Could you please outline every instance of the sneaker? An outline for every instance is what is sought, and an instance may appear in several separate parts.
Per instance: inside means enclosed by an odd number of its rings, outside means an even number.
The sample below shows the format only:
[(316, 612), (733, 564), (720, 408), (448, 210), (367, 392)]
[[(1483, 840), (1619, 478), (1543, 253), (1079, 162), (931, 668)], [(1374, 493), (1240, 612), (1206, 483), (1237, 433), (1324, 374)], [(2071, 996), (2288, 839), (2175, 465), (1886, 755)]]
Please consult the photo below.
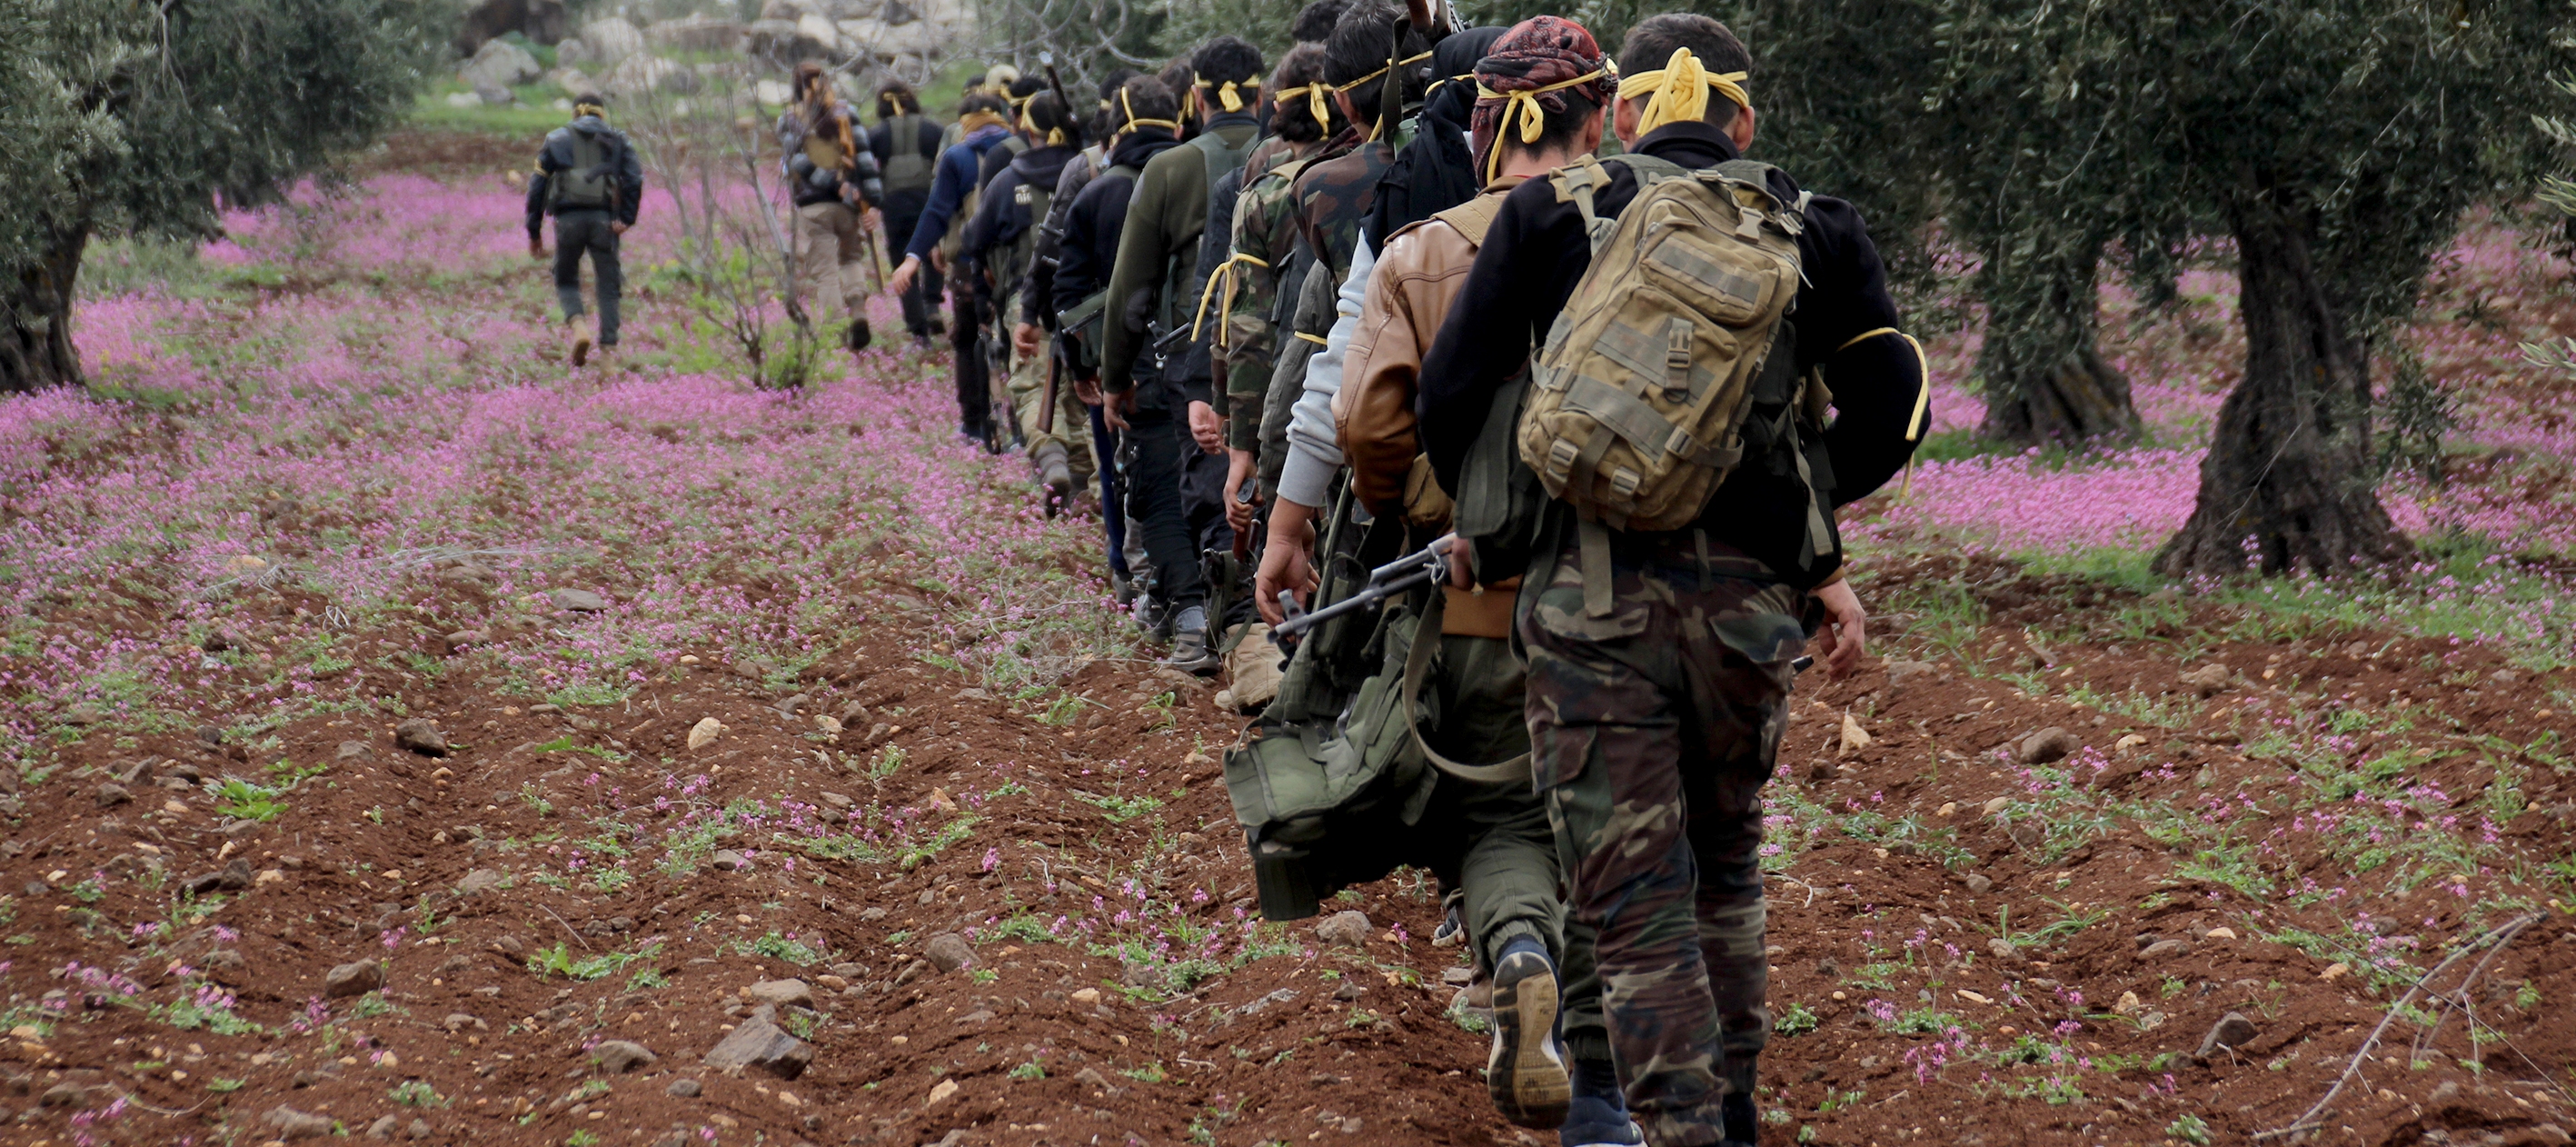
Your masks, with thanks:
[(1135, 602), (1138, 591), (1135, 581), (1127, 575), (1113, 569), (1110, 574), (1114, 598), (1117, 605), (1123, 608), (1131, 606)]
[(1560, 1005), (1557, 974), (1540, 944), (1525, 937), (1514, 941), (1496, 964), (1493, 975), (1493, 1042), (1487, 1073), (1488, 1091), (1498, 1113), (1514, 1124), (1535, 1129), (1558, 1129), (1567, 1121), (1573, 1082), (1556, 1032)]
[(1630, 1118), (1624, 1106), (1596, 1096), (1583, 1095), (1574, 1097), (1569, 1104), (1565, 1121), (1559, 1129), (1561, 1147), (1641, 1147), (1645, 1142), (1641, 1127)]
[(1209, 634), (1205, 609), (1197, 604), (1181, 609), (1176, 620), (1172, 654), (1163, 662), (1167, 666), (1203, 677), (1215, 675), (1222, 668), (1222, 658), (1215, 650)]
[(1458, 946), (1464, 943), (1467, 932), (1458, 906), (1452, 905), (1447, 910), (1440, 924), (1436, 927), (1431, 940), (1432, 946), (1441, 948)]
[(1138, 630), (1150, 641), (1157, 643), (1167, 642), (1171, 639), (1172, 623), (1171, 611), (1168, 603), (1148, 592), (1137, 597), (1130, 618)]

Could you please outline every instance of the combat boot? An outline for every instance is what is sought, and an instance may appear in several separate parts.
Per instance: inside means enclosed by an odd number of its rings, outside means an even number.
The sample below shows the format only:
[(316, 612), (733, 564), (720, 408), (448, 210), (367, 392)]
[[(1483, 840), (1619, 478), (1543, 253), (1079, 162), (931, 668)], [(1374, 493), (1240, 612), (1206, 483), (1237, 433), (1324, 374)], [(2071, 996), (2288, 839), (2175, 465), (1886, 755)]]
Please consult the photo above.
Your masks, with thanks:
[(574, 368), (581, 368), (587, 365), (593, 344), (592, 338), (589, 332), (581, 327), (577, 317), (566, 319), (566, 325), (573, 329), (573, 337), (570, 343), (567, 359)]
[(1045, 490), (1047, 516), (1052, 518), (1060, 514), (1069, 506), (1074, 490), (1067, 447), (1062, 442), (1048, 441), (1040, 444), (1032, 451), (1032, 460), (1040, 484)]
[(843, 341), (845, 348), (855, 355), (867, 349), (873, 342), (872, 326), (865, 317), (851, 319), (844, 333)]
[(1178, 610), (1174, 623), (1173, 651), (1163, 664), (1199, 676), (1212, 676), (1222, 668), (1222, 658), (1215, 650), (1210, 637), (1206, 611), (1201, 605), (1191, 605)]
[(1539, 940), (1524, 935), (1511, 941), (1495, 963), (1493, 975), (1493, 1042), (1487, 1074), (1489, 1093), (1498, 1113), (1519, 1126), (1540, 1129), (1559, 1129), (1567, 1120), (1573, 1085), (1558, 1031), (1560, 991), (1556, 970)]
[(1560, 1147), (1641, 1147), (1645, 1141), (1642, 1130), (1629, 1116), (1613, 1062), (1606, 1059), (1579, 1059), (1572, 1066), (1572, 1097), (1565, 1122), (1560, 1128)]

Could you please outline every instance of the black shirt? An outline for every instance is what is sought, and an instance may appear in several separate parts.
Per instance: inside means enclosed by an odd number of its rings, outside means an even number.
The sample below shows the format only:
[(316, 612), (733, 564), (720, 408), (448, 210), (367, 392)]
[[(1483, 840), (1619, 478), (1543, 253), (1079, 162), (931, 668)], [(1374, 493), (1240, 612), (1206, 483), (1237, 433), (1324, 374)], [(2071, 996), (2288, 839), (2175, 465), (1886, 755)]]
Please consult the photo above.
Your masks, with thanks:
[[(1520, 370), (1567, 302), (1590, 263), (1590, 243), (1575, 203), (1559, 202), (1551, 180), (1531, 179), (1508, 195), (1422, 368), (1417, 405), (1422, 442), (1441, 484), (1454, 494), (1464, 456), (1480, 432), (1496, 389)], [(1905, 435), (1923, 379), (1913, 350), (1894, 336), (1843, 346), (1857, 334), (1901, 324), (1877, 253), (1858, 210), (1841, 200), (1817, 195), (1809, 200), (1799, 241), (1803, 284), (1792, 316), (1800, 371), (1823, 363), (1837, 414), (1825, 437), (1836, 482), (1829, 501), (1837, 507), (1869, 494), (1900, 470), (1913, 450)], [(1713, 496), (1699, 524), (1711, 537), (1806, 581), (1822, 580), (1834, 566), (1823, 562), (1801, 572), (1797, 556), (1807, 520), (1802, 498), (1761, 466), (1739, 467)], [(1669, 124), (1641, 138), (1631, 150), (1698, 170), (1740, 157), (1732, 141), (1711, 124)], [(1595, 211), (1606, 218), (1620, 213), (1638, 194), (1636, 175), (1628, 166), (1612, 163), (1607, 185), (1595, 193)], [(1800, 192), (1787, 174), (1773, 171), (1770, 190), (1784, 202), (1795, 202)]]
[(1133, 193), (1134, 177), (1124, 172), (1113, 174), (1107, 169), (1122, 166), (1139, 173), (1152, 157), (1180, 142), (1169, 131), (1159, 128), (1140, 128), (1120, 136), (1112, 146), (1104, 169), (1077, 196), (1068, 214), (1052, 289), (1053, 303), (1058, 313), (1074, 308), (1091, 295), (1107, 288), (1117, 258), (1128, 202)]

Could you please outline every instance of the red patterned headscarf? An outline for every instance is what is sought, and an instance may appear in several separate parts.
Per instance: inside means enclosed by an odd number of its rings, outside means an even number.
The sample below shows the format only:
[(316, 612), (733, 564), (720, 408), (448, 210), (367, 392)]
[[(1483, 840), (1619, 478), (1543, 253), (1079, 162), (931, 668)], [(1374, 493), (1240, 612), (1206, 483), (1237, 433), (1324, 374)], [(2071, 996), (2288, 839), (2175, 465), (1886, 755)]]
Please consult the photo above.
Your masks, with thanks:
[(1581, 24), (1556, 16), (1537, 16), (1512, 27), (1475, 66), (1479, 95), (1472, 114), (1471, 129), (1478, 151), (1477, 168), (1489, 184), (1500, 164), (1495, 145), (1505, 131), (1514, 132), (1523, 144), (1534, 143), (1541, 130), (1541, 111), (1558, 114), (1568, 110), (1567, 93), (1581, 95), (1598, 108), (1609, 104), (1616, 78), (1593, 36)]

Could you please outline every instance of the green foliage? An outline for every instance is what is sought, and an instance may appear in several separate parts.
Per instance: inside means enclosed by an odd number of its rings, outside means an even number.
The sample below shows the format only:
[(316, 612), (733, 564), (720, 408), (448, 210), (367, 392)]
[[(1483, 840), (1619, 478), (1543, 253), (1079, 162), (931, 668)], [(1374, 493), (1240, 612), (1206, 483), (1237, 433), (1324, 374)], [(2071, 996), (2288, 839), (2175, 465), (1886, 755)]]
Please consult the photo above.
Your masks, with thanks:
[(392, 1087), (388, 1093), (388, 1098), (397, 1105), (412, 1107), (446, 1107), (449, 1101), (437, 1092), (432, 1085), (425, 1081), (416, 1079), (405, 1081)]
[(780, 960), (806, 968), (829, 958), (829, 950), (773, 930), (749, 941), (736, 941), (732, 947), (740, 954), (763, 956)]
[(226, 778), (215, 788), (216, 811), (238, 818), (263, 822), (272, 820), (288, 807), (279, 798), (284, 790), (261, 785), (239, 778)]
[(649, 960), (660, 952), (661, 945), (655, 944), (635, 953), (612, 952), (575, 958), (570, 952), (566, 944), (559, 942), (550, 949), (541, 949), (527, 960), (528, 969), (537, 976), (558, 975), (581, 980), (595, 980), (615, 974), (636, 963)]

